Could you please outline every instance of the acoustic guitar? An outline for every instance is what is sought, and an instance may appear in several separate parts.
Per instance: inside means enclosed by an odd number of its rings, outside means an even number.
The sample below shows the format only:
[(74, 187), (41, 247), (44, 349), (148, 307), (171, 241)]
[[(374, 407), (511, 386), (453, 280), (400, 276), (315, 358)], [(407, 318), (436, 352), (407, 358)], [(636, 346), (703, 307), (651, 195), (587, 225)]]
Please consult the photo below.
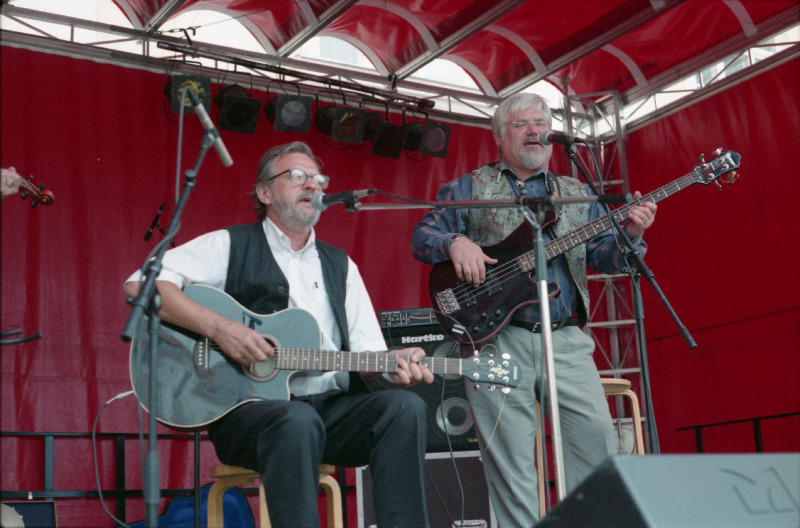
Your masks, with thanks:
[[(157, 402), (154, 410), (149, 403), (149, 318), (143, 318), (132, 340), (130, 358), (130, 374), (134, 392), (145, 410), (155, 414), (158, 421), (173, 428), (191, 430), (201, 429), (238, 406), (251, 401), (289, 398), (289, 382), (294, 373), (302, 370), (325, 371), (349, 371), (365, 373), (392, 373), (398, 371), (397, 356), (383, 352), (350, 352), (321, 350), (322, 339), (318, 324), (313, 315), (303, 309), (291, 308), (268, 315), (261, 315), (248, 310), (223, 291), (205, 285), (189, 285), (183, 291), (189, 298), (225, 317), (255, 329), (275, 346), (275, 355), (267, 361), (245, 368), (222, 353), (214, 342), (177, 326), (161, 323), (156, 356)], [(486, 383), (506, 389), (517, 386), (519, 379), (518, 367), (512, 360), (488, 355), (477, 355), (468, 359), (427, 357), (422, 361), (434, 374), (463, 376), (477, 383)]]

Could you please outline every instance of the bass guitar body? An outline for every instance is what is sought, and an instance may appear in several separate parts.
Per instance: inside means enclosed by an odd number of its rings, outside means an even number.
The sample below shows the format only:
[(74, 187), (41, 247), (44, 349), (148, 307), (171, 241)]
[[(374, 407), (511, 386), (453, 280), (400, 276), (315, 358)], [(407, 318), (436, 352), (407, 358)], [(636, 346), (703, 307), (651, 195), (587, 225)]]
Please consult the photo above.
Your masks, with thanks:
[[(499, 261), (497, 265), (487, 266), (486, 281), (477, 288), (460, 280), (451, 261), (444, 261), (434, 265), (429, 276), (429, 290), (433, 307), (441, 327), (454, 340), (463, 344), (477, 344), (494, 336), (520, 307), (540, 302), (535, 279), (535, 268), (532, 262), (526, 262), (532, 257), (526, 253), (533, 245), (534, 235), (531, 227), (526, 221), (500, 243), (481, 247), (486, 255)], [(548, 298), (555, 298), (560, 292), (557, 283), (548, 283)], [(557, 220), (556, 213), (550, 209), (543, 224), (545, 228)], [(525, 261), (517, 262), (522, 257)]]

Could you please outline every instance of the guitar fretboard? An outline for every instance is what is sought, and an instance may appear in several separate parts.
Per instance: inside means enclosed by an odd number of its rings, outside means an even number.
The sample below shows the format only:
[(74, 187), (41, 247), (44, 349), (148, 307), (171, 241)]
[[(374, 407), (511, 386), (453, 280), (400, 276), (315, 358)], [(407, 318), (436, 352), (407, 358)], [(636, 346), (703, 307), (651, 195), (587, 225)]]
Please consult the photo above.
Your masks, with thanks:
[[(606, 231), (612, 227), (610, 217), (603, 216), (571, 232), (545, 244), (546, 257), (548, 261), (586, 242), (595, 236)], [(657, 203), (697, 182), (699, 175), (696, 170), (642, 197), (620, 207), (611, 213), (615, 222), (622, 223), (627, 219), (631, 209), (644, 202)], [(520, 269), (527, 272), (535, 269), (535, 249), (521, 255), (516, 259)]]
[[(391, 354), (380, 352), (358, 352), (326, 351), (281, 347), (276, 350), (276, 368), (287, 370), (348, 371), (378, 373), (393, 373), (398, 371), (397, 356), (408, 361), (410, 356), (401, 354)], [(419, 363), (428, 367), (433, 374), (446, 375), (461, 375), (462, 360), (458, 358), (443, 358), (427, 357)]]

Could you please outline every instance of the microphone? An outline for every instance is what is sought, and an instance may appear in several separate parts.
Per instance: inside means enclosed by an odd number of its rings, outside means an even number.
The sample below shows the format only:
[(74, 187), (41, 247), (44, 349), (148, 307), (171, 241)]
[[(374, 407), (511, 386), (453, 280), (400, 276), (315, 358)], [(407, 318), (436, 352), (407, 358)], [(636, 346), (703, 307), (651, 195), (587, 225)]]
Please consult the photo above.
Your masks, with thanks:
[(228, 167), (232, 165), (233, 161), (225, 146), (219, 133), (207, 113), (201, 101), (193, 89), (187, 87), (186, 90), (192, 102), (194, 110), (206, 132), (208, 132), (214, 140), (214, 146), (224, 166)]
[(574, 136), (569, 136), (565, 134), (551, 131), (551, 129), (540, 133), (540, 141), (542, 145), (550, 145), (554, 143), (558, 143), (568, 146), (575, 143), (580, 143), (587, 144), (584, 139)]
[(165, 206), (167, 202), (163, 202), (160, 206), (148, 230), (144, 236), (144, 241), (149, 241), (153, 233), (154, 229), (158, 226), (158, 222)]
[(377, 192), (377, 189), (363, 189), (365, 190), (345, 191), (337, 193), (328, 194), (322, 193), (314, 193), (311, 200), (311, 203), (314, 209), (322, 211), (326, 210), (330, 205), (341, 203), (354, 203), (358, 198), (373, 194)]

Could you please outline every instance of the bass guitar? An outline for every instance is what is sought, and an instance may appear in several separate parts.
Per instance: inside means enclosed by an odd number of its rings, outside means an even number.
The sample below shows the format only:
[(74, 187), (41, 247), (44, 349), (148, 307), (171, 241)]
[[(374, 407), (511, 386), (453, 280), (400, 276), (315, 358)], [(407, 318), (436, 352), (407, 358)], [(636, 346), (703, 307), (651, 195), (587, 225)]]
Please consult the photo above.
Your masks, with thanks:
[[(149, 403), (149, 320), (144, 317), (132, 339), (130, 358), (130, 372), (133, 389), (142, 407), (148, 412), (154, 413), (158, 421), (173, 428), (192, 430), (201, 429), (240, 405), (250, 401), (289, 398), (289, 382), (293, 374), (301, 370), (326, 371), (351, 371), (365, 373), (392, 373), (398, 370), (396, 355), (383, 352), (349, 352), (320, 350), (322, 341), (319, 327), (313, 315), (303, 309), (291, 308), (269, 315), (260, 315), (248, 310), (223, 291), (203, 285), (188, 285), (183, 292), (191, 299), (225, 317), (242, 323), (260, 332), (275, 348), (275, 355), (268, 360), (245, 368), (220, 352), (217, 345), (208, 339), (176, 326), (163, 323), (160, 327), (156, 357), (157, 401), (154, 410)], [(511, 388), (518, 384), (519, 373), (517, 365), (511, 360), (483, 355), (467, 359), (426, 357), (422, 362), (435, 374), (464, 376), (477, 383), (486, 383)]]
[[(498, 264), (487, 267), (485, 281), (477, 288), (458, 279), (452, 262), (446, 261), (435, 264), (429, 276), (429, 291), (434, 313), (441, 327), (454, 340), (463, 344), (480, 343), (493, 336), (506, 325), (515, 311), (521, 307), (539, 302), (535, 279), (535, 249), (523, 251), (532, 245), (532, 231), (528, 223), (524, 223), (500, 243), (482, 248), (487, 255), (498, 260)], [(630, 209), (643, 202), (656, 203), (696, 183), (707, 185), (714, 182), (721, 188), (717, 178), (730, 173), (723, 181), (731, 184), (738, 176), (734, 170), (739, 169), (740, 155), (734, 152), (717, 149), (713, 160), (706, 162), (702, 156), (693, 171), (645, 196), (612, 211), (613, 220), (621, 224), (627, 219)], [(603, 216), (545, 244), (546, 257), (549, 261), (572, 249), (611, 228), (611, 218)], [(549, 283), (548, 294), (550, 299), (558, 295), (559, 291), (557, 284)], [(548, 225), (556, 220), (554, 211), (548, 211), (544, 224)]]

